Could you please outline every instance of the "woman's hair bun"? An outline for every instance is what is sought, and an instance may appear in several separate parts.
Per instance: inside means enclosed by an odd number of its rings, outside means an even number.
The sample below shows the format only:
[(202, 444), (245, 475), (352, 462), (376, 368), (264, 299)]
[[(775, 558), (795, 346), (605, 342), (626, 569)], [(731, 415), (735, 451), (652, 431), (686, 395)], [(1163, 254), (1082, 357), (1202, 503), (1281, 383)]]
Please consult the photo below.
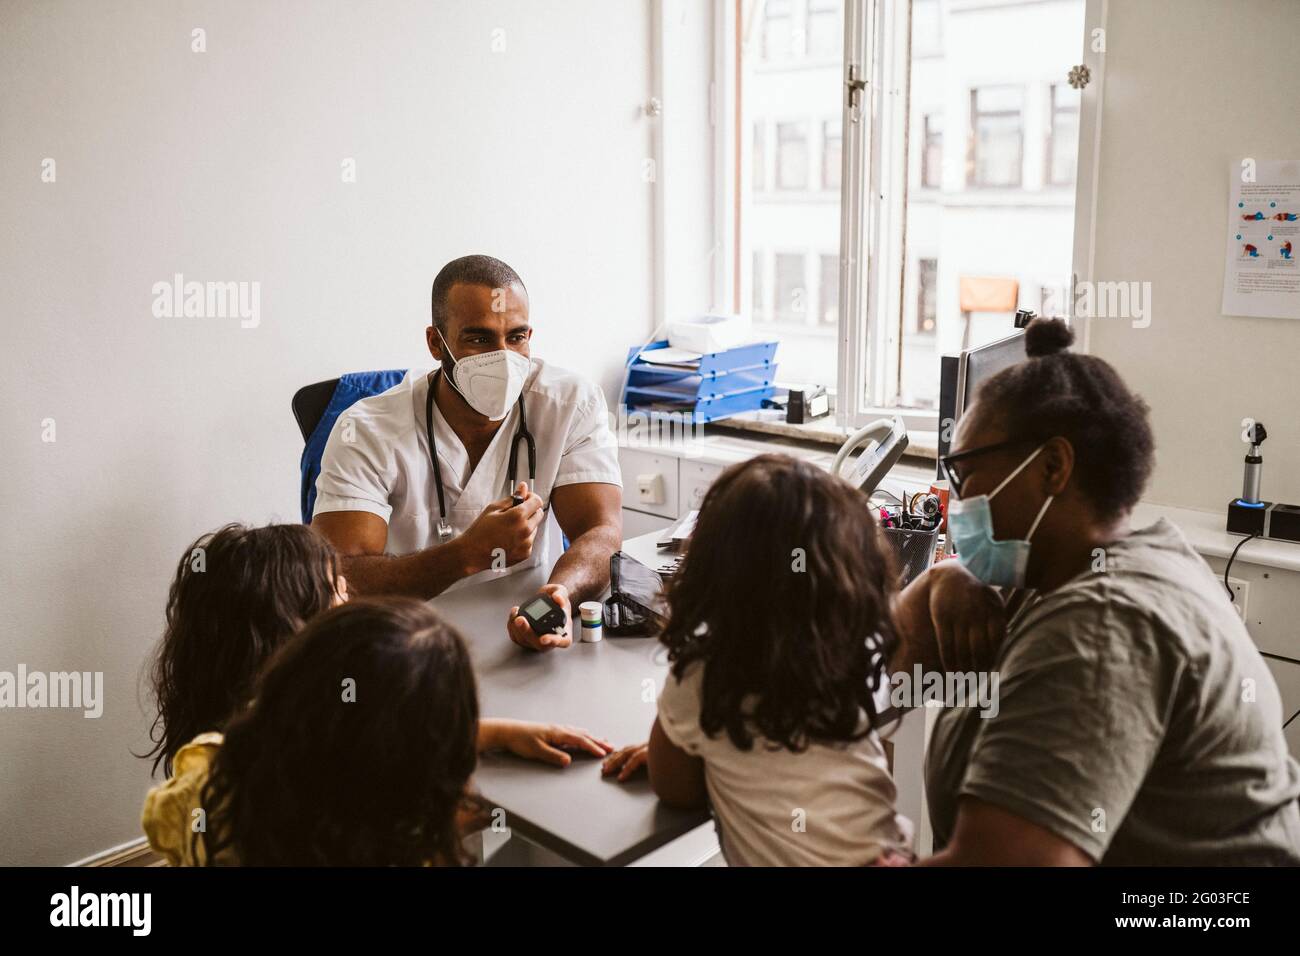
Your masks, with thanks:
[(1027, 325), (1024, 335), (1026, 355), (1031, 358), (1041, 357), (1066, 351), (1073, 342), (1075, 337), (1072, 329), (1062, 319), (1037, 317)]

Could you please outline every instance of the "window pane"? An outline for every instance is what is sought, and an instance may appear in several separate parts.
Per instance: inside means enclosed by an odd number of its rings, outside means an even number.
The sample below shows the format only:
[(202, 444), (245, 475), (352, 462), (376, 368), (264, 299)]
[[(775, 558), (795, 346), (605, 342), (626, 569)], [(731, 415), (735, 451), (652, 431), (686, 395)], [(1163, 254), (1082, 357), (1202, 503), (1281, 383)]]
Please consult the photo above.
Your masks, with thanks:
[(805, 123), (779, 123), (777, 127), (777, 188), (784, 190), (797, 190), (806, 189), (808, 185), (808, 147)]
[(820, 322), (824, 325), (834, 326), (838, 323), (839, 300), (839, 263), (838, 256), (822, 255), (820, 259), (819, 308)]
[[(740, 212), (737, 260), (748, 273), (740, 275), (745, 302), (755, 322), (755, 335), (780, 342), (776, 354), (778, 383), (835, 386), (837, 373), (842, 132), (841, 128), (844, 0), (741, 0), (740, 131), (766, 130), (761, 150), (756, 132), (754, 143), (738, 142), (739, 156), (750, 168), (742, 171), (736, 199)], [(760, 163), (767, 163), (767, 178), (755, 173)]]
[(918, 300), (915, 330), (916, 334), (929, 334), (934, 332), (936, 326), (937, 310), (937, 290), (938, 262), (934, 259), (923, 259), (918, 262)]
[(767, 190), (767, 163), (766, 158), (765, 125), (757, 122), (753, 127), (753, 146), (751, 172), (751, 178), (752, 188), (757, 191)]
[(940, 5), (939, 0), (913, 0), (911, 13), (912, 21), (912, 57), (941, 55), (943, 37)]
[(843, 31), (843, 16), (840, 3), (836, 0), (809, 0), (807, 28), (807, 56), (822, 59), (842, 57)]
[(753, 255), (752, 274), (753, 283), (752, 298), (752, 309), (754, 318), (770, 318), (770, 312), (767, 304), (766, 281), (766, 273), (764, 267), (764, 254), (760, 251), (755, 251)]
[(793, 50), (793, 34), (794, 30), (792, 0), (768, 0), (763, 6), (763, 60), (780, 60), (789, 58)]
[[(1073, 181), (1078, 144), (1079, 96), (1061, 80), (1077, 58), (1083, 36), (1084, 0), (1013, 4), (913, 1), (909, 99), (909, 146), (902, 305), (895, 329), (899, 354), (898, 404), (928, 409), (937, 406), (939, 358), (1009, 334), (1015, 307), (1060, 314), (1073, 261), (1073, 191), (1059, 188)], [(963, 309), (962, 288), (975, 278), (1006, 291), (1008, 310), (991, 312)], [(950, 160), (966, 161), (966, 172), (942, 183), (943, 127), (948, 129)]]
[(980, 186), (1020, 186), (1023, 148), (1023, 89), (1008, 87), (973, 90), (971, 96), (971, 153), (970, 184)]
[(929, 188), (939, 188), (942, 184), (943, 131), (941, 114), (927, 114), (923, 120), (923, 147), (921, 179), (922, 186)]
[(1048, 133), (1048, 152), (1046, 182), (1051, 185), (1070, 185), (1074, 183), (1078, 149), (1079, 117), (1079, 92), (1066, 86), (1054, 84), (1051, 88), (1051, 118)]
[(779, 253), (774, 256), (775, 288), (774, 317), (777, 322), (796, 324), (806, 324), (806, 294), (804, 274), (804, 255)]
[(842, 142), (841, 133), (841, 120), (837, 119), (823, 123), (823, 151), (822, 174), (822, 189), (838, 191), (841, 183), (841, 162), (842, 158), (841, 147)]

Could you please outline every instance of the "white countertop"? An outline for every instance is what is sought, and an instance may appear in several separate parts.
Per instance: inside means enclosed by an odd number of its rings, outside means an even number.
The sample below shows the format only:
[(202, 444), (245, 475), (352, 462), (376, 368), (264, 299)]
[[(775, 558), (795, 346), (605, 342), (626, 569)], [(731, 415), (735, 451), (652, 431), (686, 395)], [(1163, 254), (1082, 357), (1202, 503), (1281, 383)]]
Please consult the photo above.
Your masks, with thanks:
[[(1193, 548), (1201, 555), (1227, 559), (1245, 536), (1226, 532), (1226, 504), (1224, 512), (1212, 512), (1145, 503), (1141, 503), (1133, 510), (1133, 527), (1145, 527), (1161, 517), (1165, 517), (1181, 529)], [(1300, 571), (1300, 543), (1262, 539), (1255, 539), (1244, 545), (1237, 554), (1236, 562), (1277, 568), (1292, 571)]]

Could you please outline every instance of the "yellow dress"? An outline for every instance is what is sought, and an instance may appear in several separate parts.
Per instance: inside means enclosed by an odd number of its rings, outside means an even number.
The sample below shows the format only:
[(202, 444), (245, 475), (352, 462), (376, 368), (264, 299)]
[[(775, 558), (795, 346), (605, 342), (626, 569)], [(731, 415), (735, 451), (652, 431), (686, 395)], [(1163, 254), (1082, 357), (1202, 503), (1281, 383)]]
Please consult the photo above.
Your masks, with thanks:
[[(210, 732), (200, 735), (177, 752), (173, 761), (173, 774), (169, 779), (151, 789), (145, 799), (141, 822), (150, 846), (173, 866), (200, 866), (207, 862), (202, 838), (194, 839), (209, 823), (201, 802), (201, 791), (207, 781), (212, 762), (223, 739), (222, 733)], [(227, 854), (223, 854), (217, 863), (228, 863)]]

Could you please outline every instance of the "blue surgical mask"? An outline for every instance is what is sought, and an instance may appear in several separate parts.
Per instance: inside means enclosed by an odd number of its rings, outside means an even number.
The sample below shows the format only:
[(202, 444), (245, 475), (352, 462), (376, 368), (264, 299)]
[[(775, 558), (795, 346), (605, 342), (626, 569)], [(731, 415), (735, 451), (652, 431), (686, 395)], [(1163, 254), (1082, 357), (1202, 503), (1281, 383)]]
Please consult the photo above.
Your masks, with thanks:
[(1040, 445), (989, 494), (954, 500), (950, 503), (947, 519), (947, 529), (960, 561), (973, 574), (987, 585), (1014, 588), (1023, 587), (1031, 547), (1030, 539), (1054, 498), (1048, 496), (1024, 539), (994, 540), (990, 503), (993, 497), (1036, 457), (1045, 445)]

